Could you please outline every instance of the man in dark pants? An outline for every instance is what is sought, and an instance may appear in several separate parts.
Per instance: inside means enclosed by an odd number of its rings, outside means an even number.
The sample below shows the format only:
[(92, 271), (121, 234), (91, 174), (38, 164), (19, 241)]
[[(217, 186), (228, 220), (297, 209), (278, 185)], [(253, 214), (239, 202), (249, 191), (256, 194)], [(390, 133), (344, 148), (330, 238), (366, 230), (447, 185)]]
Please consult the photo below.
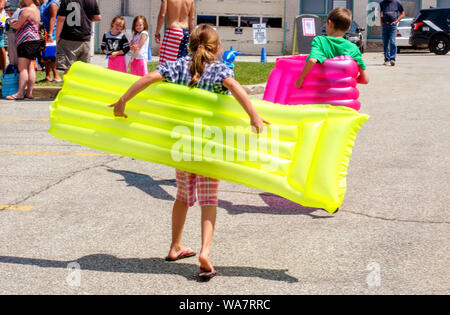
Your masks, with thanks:
[(388, 65), (395, 66), (397, 50), (396, 42), (397, 26), (399, 22), (405, 15), (403, 7), (398, 0), (383, 0), (380, 4), (380, 20), (382, 27), (382, 37), (384, 49), (384, 65)]
[(66, 74), (75, 61), (82, 61), (88, 63), (90, 62), (90, 42), (92, 30), (92, 22), (97, 22), (101, 21), (101, 17), (97, 2), (96, 0), (61, 0), (60, 7), (58, 13), (56, 31), (57, 52), (56, 54), (57, 70), (63, 70)]

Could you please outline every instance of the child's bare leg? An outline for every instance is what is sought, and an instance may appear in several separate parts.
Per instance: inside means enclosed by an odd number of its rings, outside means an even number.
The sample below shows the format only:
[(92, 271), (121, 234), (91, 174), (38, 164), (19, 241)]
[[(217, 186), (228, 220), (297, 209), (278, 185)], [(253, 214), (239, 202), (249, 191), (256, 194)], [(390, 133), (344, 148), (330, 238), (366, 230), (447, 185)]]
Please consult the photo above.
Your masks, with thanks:
[(213, 267), (209, 261), (210, 247), (213, 236), (216, 218), (217, 208), (216, 206), (202, 206), (202, 216), (201, 220), (202, 230), (202, 247), (199, 258), (200, 266), (203, 270), (209, 271), (213, 269)]
[(180, 254), (189, 249), (182, 245), (182, 234), (187, 214), (188, 210), (188, 203), (178, 200), (176, 200), (173, 207), (172, 218), (172, 241), (168, 257), (173, 259), (179, 256)]

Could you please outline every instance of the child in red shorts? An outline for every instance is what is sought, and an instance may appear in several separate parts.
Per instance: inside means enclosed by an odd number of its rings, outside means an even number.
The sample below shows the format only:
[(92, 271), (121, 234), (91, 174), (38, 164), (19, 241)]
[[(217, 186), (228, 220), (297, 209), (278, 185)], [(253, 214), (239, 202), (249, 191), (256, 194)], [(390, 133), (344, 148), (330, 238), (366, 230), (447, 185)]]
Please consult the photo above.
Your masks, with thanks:
[[(126, 102), (153, 83), (165, 80), (172, 83), (186, 85), (226, 95), (230, 91), (250, 117), (251, 125), (260, 133), (264, 123), (269, 124), (258, 115), (245, 91), (239, 83), (235, 80), (233, 71), (217, 59), (221, 47), (219, 37), (216, 31), (210, 26), (203, 24), (195, 29), (191, 35), (189, 43), (189, 49), (192, 54), (174, 61), (169, 61), (159, 65), (155, 71), (148, 74), (138, 81), (121, 97), (119, 101), (109, 106), (114, 108), (114, 116), (127, 117), (124, 113)], [(216, 218), (216, 213), (218, 202), (217, 193), (219, 180), (205, 177), (176, 169), (176, 178), (178, 191), (172, 214), (172, 241), (166, 261), (173, 261), (197, 255), (193, 250), (182, 245), (182, 233), (189, 207), (193, 206), (198, 199), (202, 212), (201, 224), (202, 228), (202, 247), (199, 257), (200, 266), (198, 276), (202, 280), (206, 280), (215, 276), (216, 272), (209, 259), (210, 249)]]

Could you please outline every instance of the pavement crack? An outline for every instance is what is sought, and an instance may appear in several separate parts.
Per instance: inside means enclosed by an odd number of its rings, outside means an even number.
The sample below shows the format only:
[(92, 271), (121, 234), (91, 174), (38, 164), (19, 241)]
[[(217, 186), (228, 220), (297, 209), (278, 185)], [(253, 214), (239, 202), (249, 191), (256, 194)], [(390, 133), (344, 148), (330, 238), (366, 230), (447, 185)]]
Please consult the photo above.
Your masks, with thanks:
[(66, 180), (71, 178), (80, 173), (99, 167), (104, 166), (109, 163), (116, 161), (124, 157), (120, 156), (119, 156), (103, 162), (92, 165), (88, 167), (82, 168), (67, 174), (56, 181), (47, 185), (47, 186), (43, 187), (37, 191), (32, 192), (26, 196), (21, 199), (17, 200), (10, 204), (13, 206), (16, 206), (23, 203), (31, 198), (36, 196), (52, 188)]
[(430, 221), (410, 220), (406, 219), (388, 218), (378, 216), (374, 216), (354, 211), (348, 210), (340, 210), (340, 212), (348, 213), (356, 215), (358, 215), (366, 217), (373, 219), (375, 219), (392, 222), (410, 223), (429, 224), (450, 224), (450, 222), (444, 221)]

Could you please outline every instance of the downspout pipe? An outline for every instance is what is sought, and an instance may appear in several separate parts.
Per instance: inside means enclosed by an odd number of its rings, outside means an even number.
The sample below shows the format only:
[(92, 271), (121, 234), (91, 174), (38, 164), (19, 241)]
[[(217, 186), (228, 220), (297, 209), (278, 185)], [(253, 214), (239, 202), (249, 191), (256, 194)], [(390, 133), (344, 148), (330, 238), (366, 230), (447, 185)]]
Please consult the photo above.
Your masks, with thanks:
[(121, 15), (124, 16), (128, 16), (129, 14), (129, 0), (121, 0)]

